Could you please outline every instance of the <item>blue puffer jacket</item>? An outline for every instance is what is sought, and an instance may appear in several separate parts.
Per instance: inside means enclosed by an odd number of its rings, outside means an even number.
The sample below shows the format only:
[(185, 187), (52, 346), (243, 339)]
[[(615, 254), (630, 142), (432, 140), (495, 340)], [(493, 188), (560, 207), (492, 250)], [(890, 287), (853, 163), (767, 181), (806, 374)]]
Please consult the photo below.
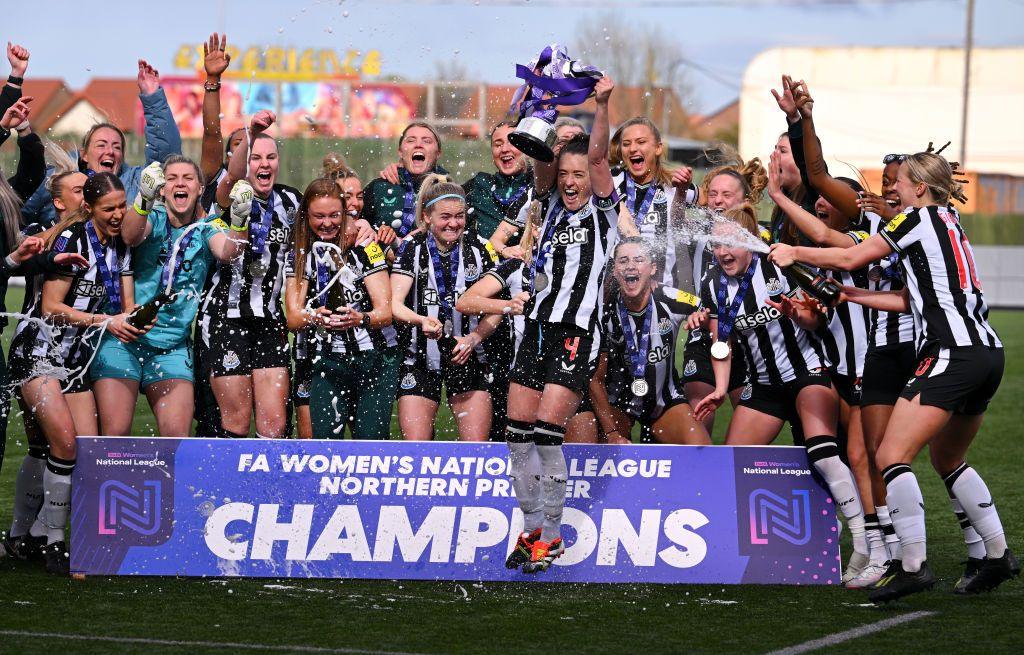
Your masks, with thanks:
[[(159, 89), (150, 95), (140, 95), (144, 113), (145, 125), (145, 143), (146, 165), (156, 161), (163, 162), (169, 155), (181, 153), (182, 145), (180, 133), (171, 111), (163, 88)], [(24, 204), (22, 210), (23, 224), (28, 225), (35, 222), (48, 227), (56, 222), (56, 212), (45, 180)], [(139, 183), (143, 166), (126, 166), (122, 164), (119, 176), (125, 188), (127, 201), (130, 205), (138, 191)], [(78, 161), (78, 152), (70, 152), (71, 157)], [(48, 170), (47, 179), (52, 171)]]

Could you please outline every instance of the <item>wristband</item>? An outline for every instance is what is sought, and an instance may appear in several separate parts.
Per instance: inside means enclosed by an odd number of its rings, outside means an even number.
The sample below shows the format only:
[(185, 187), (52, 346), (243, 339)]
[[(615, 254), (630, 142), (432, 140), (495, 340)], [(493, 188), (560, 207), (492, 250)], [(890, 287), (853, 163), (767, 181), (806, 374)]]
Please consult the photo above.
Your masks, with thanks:
[(140, 203), (137, 199), (133, 204), (133, 208), (135, 212), (142, 216), (146, 216), (151, 212), (147, 209), (144, 209), (140, 204)]
[(248, 230), (249, 220), (247, 219), (243, 225), (237, 226), (232, 223), (230, 225), (230, 229), (235, 232), (243, 232)]
[(215, 92), (219, 91), (221, 87), (220, 81), (213, 83), (208, 82), (204, 83), (204, 90), (207, 92)]
[(26, 119), (20, 124), (13, 129), (21, 135), (23, 132), (27, 132), (31, 130), (31, 126), (30, 121)]
[(12, 257), (13, 252), (5, 257), (4, 262), (8, 268), (14, 269), (19, 265), (14, 261)]
[(7, 82), (14, 85), (22, 85), (24, 82), (24, 78), (15, 76), (16, 75), (11, 74), (8, 78)]

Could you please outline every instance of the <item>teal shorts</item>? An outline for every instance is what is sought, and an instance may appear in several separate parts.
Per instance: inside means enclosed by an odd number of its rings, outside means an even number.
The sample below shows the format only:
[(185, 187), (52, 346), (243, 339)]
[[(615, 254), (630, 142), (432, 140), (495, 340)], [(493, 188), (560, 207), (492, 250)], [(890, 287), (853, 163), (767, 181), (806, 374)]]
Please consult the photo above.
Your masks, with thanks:
[(105, 335), (90, 369), (90, 377), (94, 380), (110, 378), (134, 380), (140, 382), (140, 388), (145, 388), (152, 383), (174, 379), (194, 381), (193, 368), (193, 354), (190, 342), (184, 341), (171, 349), (160, 349), (136, 342), (125, 344), (110, 335)]

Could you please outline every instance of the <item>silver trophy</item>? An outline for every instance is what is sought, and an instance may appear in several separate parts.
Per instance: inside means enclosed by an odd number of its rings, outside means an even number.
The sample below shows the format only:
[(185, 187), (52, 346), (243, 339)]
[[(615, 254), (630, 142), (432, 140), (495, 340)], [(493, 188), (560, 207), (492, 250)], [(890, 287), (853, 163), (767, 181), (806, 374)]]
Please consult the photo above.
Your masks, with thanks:
[(554, 148), (557, 138), (554, 123), (559, 113), (554, 107), (558, 105), (579, 105), (588, 98), (602, 73), (594, 68), (570, 59), (565, 48), (555, 43), (547, 47), (528, 66), (516, 65), (516, 75), (525, 82), (514, 94), (509, 114), (517, 117), (517, 127), (509, 136), (509, 140), (515, 147), (528, 156), (541, 162), (552, 162), (554, 158)]

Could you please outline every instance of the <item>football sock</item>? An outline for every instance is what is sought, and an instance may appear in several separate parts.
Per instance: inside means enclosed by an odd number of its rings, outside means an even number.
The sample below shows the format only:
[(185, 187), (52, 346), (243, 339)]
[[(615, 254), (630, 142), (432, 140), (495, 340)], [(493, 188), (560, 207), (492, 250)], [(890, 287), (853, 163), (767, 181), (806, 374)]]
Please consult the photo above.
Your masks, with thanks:
[(893, 525), (901, 543), (903, 569), (911, 573), (919, 571), (926, 558), (926, 535), (923, 499), (918, 482), (909, 465), (898, 463), (885, 468), (882, 472), (887, 491), (887, 500)]
[(43, 479), (46, 462), (46, 456), (45, 449), (37, 449), (31, 446), (28, 453), (24, 458), (16, 476), (13, 514), (13, 518), (10, 531), (10, 536), (17, 537), (24, 535), (37, 517), (43, 501)]
[[(75, 464), (75, 460), (65, 460), (50, 454), (47, 459), (46, 467), (43, 477), (44, 501), (36, 523), (41, 523), (46, 535), (46, 541), (48, 545), (58, 541), (64, 541), (65, 529), (70, 512), (71, 482), (71, 477)], [(39, 534), (35, 523), (30, 533)]]
[(947, 483), (947, 490), (949, 497), (951, 507), (961, 528), (969, 557), (972, 558), (981, 559), (985, 557), (986, 552), (982, 538), (973, 527), (964, 511), (960, 502)]
[(899, 539), (894, 530), (887, 505), (875, 506), (875, 510), (883, 536), (887, 553), (887, 560), (899, 560), (901, 556), (900, 545)]
[(865, 532), (863, 509), (852, 473), (847, 465), (841, 460), (836, 437), (825, 435), (807, 439), (805, 446), (810, 462), (825, 481), (838, 508), (845, 518), (850, 531), (854, 550), (859, 553), (868, 554), (868, 547)]
[(510, 419), (507, 424), (506, 431), (507, 444), (510, 452), (510, 476), (513, 488), (523, 516), (524, 532), (532, 532), (543, 524), (543, 505), (541, 501), (541, 467), (536, 445), (532, 442), (533, 426), (527, 423)]
[(542, 493), (544, 518), (541, 539), (549, 543), (560, 536), (560, 528), (565, 499), (566, 482), (568, 473), (562, 445), (565, 429), (539, 420), (534, 427), (534, 436), (541, 465), (541, 476), (540, 480)]
[(869, 562), (872, 564), (880, 564), (888, 559), (888, 555), (884, 540), (882, 531), (876, 514), (865, 514), (864, 518), (865, 524), (865, 530), (869, 553)]
[(1003, 528), (991, 494), (983, 480), (973, 468), (964, 463), (945, 479), (947, 486), (959, 502), (971, 525), (983, 541), (987, 557), (997, 559), (1003, 556), (1007, 547)]

